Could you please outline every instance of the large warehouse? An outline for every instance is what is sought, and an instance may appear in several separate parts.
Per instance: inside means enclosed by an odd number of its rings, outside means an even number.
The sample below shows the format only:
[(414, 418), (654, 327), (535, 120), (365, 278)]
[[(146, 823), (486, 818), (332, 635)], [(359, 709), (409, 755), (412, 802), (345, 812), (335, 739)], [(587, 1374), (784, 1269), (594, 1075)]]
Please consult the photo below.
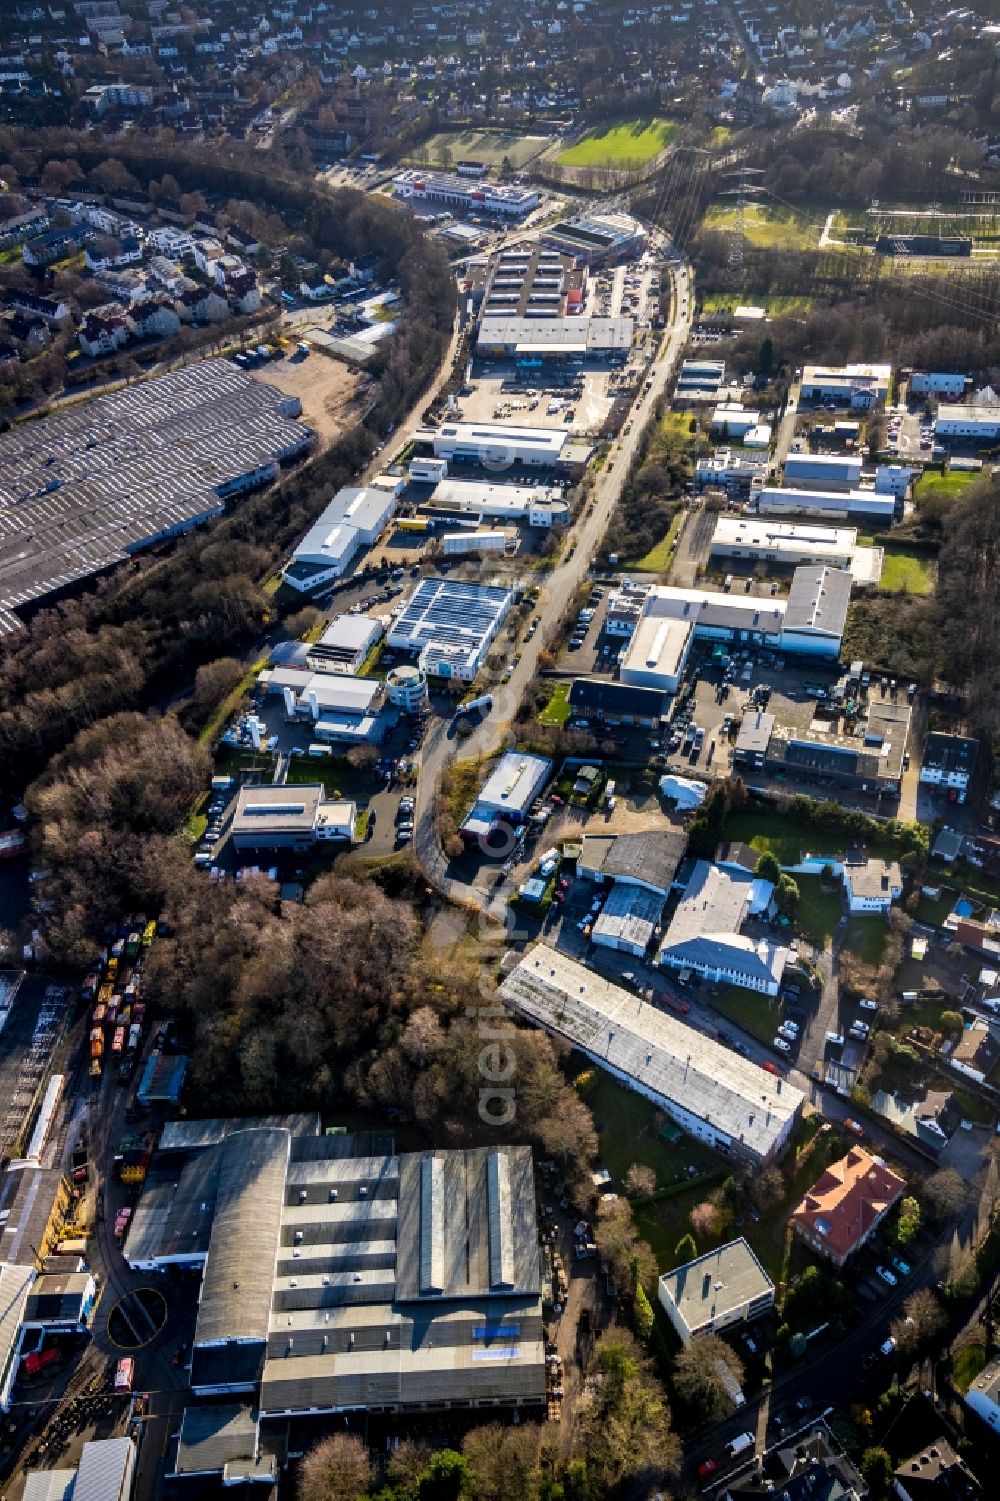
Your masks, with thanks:
[(505, 823), (516, 829), (525, 821), (530, 807), (551, 777), (553, 764), (549, 758), (516, 751), (508, 751), (500, 759), (488, 777), (460, 829), (462, 836), (469, 841), (489, 837), (498, 824)]
[(717, 522), (710, 549), (711, 555), (727, 560), (745, 561), (753, 565), (765, 563), (782, 567), (823, 563), (850, 571), (857, 585), (877, 583), (881, 574), (884, 552), (882, 548), (864, 547), (857, 545), (857, 529), (852, 527), (830, 527), (800, 523), (755, 520), (742, 515), (721, 515)]
[(171, 1150), (156, 1154), (124, 1252), (132, 1267), (154, 1271), (178, 1262), (204, 1270), (191, 1361), (191, 1388), (197, 1397), (240, 1396), (264, 1417), (378, 1410), (384, 1413), (460, 1407), (535, 1408), (545, 1401), (545, 1376), (539, 1253), (531, 1150), (526, 1145), (397, 1154), (387, 1135), (323, 1136), (318, 1117), (272, 1117), (261, 1120), (179, 1123), (171, 1129)]
[(658, 689), (672, 694), (677, 691), (694, 635), (694, 627), (690, 621), (648, 615), (640, 619), (628, 647), (619, 672), (620, 682), (634, 686)]
[(850, 363), (842, 367), (830, 367), (807, 365), (803, 368), (800, 392), (801, 401), (815, 401), (849, 405), (855, 408), (869, 408), (879, 402), (887, 401), (892, 375), (892, 366), (887, 364)]
[(373, 544), (395, 512), (396, 498), (391, 490), (378, 485), (361, 488), (346, 487), (340, 490), (296, 547), (289, 562), (282, 571), (283, 582), (301, 592), (311, 591), (333, 581), (342, 575), (360, 549)]
[(477, 337), (477, 351), (480, 356), (502, 358), (537, 358), (564, 361), (570, 358), (585, 360), (623, 360), (631, 349), (635, 321), (629, 317), (570, 316), (564, 317), (511, 316), (491, 313), (482, 319)]
[(478, 465), (498, 472), (516, 466), (555, 468), (559, 466), (570, 436), (566, 428), (526, 427), (483, 422), (479, 423), (446, 421), (439, 428), (419, 429), (413, 437), (416, 448), (429, 447), (435, 457), (445, 459), (451, 464), (457, 461)]
[(768, 939), (744, 935), (741, 930), (748, 918), (766, 910), (773, 890), (769, 882), (756, 878), (751, 872), (712, 864), (699, 859), (665, 933), (658, 957), (658, 964), (676, 970), (688, 969), (713, 981), (776, 996), (786, 963), (792, 958), (791, 950)]
[(223, 360), (207, 360), (23, 424), (0, 436), (0, 636), (21, 628), (15, 609), (105, 570), (132, 554), (222, 514), (226, 499), (275, 479), (282, 464), (304, 453), (314, 443), (314, 431), (295, 420), (301, 404)]
[(788, 514), (809, 515), (831, 519), (844, 519), (857, 517), (891, 523), (901, 502), (894, 493), (882, 492), (870, 489), (834, 490), (766, 486), (751, 494), (751, 502), (760, 514)]
[(1000, 405), (983, 405), (943, 402), (939, 405), (935, 428), (936, 436), (940, 439), (977, 440), (992, 442), (1000, 435)]
[(774, 1160), (787, 1144), (804, 1099), (799, 1090), (646, 1001), (616, 985), (557, 950), (540, 943), (528, 951), (501, 985), (501, 997), (516, 1013), (571, 1044), (628, 1087), (650, 1099), (687, 1132), (720, 1151), (753, 1163)]
[(556, 223), (543, 231), (543, 242), (560, 251), (571, 254), (583, 264), (593, 266), (617, 263), (639, 255), (645, 249), (647, 234), (640, 222), (625, 213), (586, 214), (582, 213)]
[(516, 485), (466, 479), (442, 479), (436, 486), (426, 506), (430, 510), (452, 511), (512, 523), (524, 522), (533, 527), (565, 526), (570, 521), (570, 509), (559, 488), (541, 485)]
[(391, 626), (387, 639), (390, 647), (419, 653), (419, 665), (428, 675), (471, 681), (477, 676), (491, 644), (512, 607), (513, 595), (502, 587), (432, 577), (421, 580)]
[(852, 490), (860, 486), (863, 465), (861, 457), (802, 453), (789, 453), (785, 461), (784, 472), (785, 483), (791, 488), (838, 490)]
[[(640, 623), (644, 631), (643, 644), (652, 654), (657, 638), (649, 638), (645, 620), (674, 620), (693, 628), (694, 636), (723, 641), (738, 641), (768, 646), (778, 650), (813, 655), (837, 656), (840, 649), (853, 580), (849, 572), (822, 565), (796, 567), (786, 599), (657, 585), (648, 592)], [(632, 663), (632, 670), (652, 674), (637, 686), (663, 686), (674, 671), (663, 672), (661, 682), (652, 681), (657, 669), (642, 665), (649, 660), (639, 653)], [(660, 656), (670, 666), (679, 651), (679, 642), (673, 651), (669, 635), (660, 641)]]

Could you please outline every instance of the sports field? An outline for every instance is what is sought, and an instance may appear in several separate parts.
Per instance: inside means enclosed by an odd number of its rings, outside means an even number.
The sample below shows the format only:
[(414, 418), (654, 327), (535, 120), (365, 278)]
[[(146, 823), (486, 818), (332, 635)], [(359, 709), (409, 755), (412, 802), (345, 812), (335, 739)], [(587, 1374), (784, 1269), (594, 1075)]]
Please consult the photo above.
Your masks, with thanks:
[(498, 167), (506, 158), (514, 169), (520, 168), (533, 159), (549, 144), (551, 137), (523, 135), (507, 131), (472, 131), (463, 132), (440, 132), (431, 137), (420, 150), (419, 157), (433, 166), (441, 165), (442, 161), (451, 163), (466, 159), (478, 160)]
[(579, 141), (559, 154), (556, 159), (557, 165), (574, 168), (628, 168), (646, 165), (668, 144), (679, 128), (675, 123), (661, 118), (647, 118), (622, 122), (612, 125), (597, 127), (590, 131)]

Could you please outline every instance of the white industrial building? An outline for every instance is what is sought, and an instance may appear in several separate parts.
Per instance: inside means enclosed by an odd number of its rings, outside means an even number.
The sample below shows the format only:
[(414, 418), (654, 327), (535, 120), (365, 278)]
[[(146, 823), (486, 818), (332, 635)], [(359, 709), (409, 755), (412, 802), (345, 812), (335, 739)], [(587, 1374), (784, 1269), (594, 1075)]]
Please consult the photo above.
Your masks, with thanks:
[(549, 946), (539, 943), (527, 952), (501, 985), (502, 998), (516, 1013), (564, 1040), (632, 1090), (651, 1100), (686, 1132), (722, 1152), (757, 1164), (776, 1158), (787, 1143), (802, 1107), (803, 1096), (798, 1089), (682, 1022)]
[(355, 614), (346, 613), (334, 616), (318, 640), (309, 646), (306, 656), (307, 665), (312, 671), (356, 675), (369, 653), (384, 634), (384, 626), (378, 618), (363, 613)]
[(850, 363), (842, 367), (832, 367), (808, 365), (803, 368), (800, 395), (802, 401), (819, 401), (847, 404), (857, 409), (869, 408), (879, 402), (887, 401), (893, 368), (887, 364)]
[(765, 486), (751, 494), (751, 500), (760, 514), (775, 514), (790, 513), (840, 519), (857, 516), (892, 523), (897, 507), (897, 497), (892, 493), (883, 493), (872, 489), (832, 490)]
[(935, 428), (936, 436), (940, 439), (965, 439), (981, 441), (994, 441), (1000, 434), (1000, 404), (988, 405), (953, 403), (940, 403)]
[(696, 637), (769, 646), (779, 650), (814, 655), (836, 656), (840, 650), (852, 582), (850, 572), (820, 564), (796, 567), (787, 599), (658, 585), (646, 595), (643, 619), (674, 620), (690, 624)]
[(570, 509), (559, 488), (541, 485), (529, 486), (486, 482), (468, 479), (442, 479), (437, 484), (428, 504), (429, 508), (458, 512), (510, 523), (524, 523), (536, 527), (566, 526), (570, 518)]
[(711, 554), (720, 558), (789, 566), (822, 562), (834, 567), (849, 569), (858, 585), (876, 584), (881, 576), (884, 553), (882, 548), (862, 547), (857, 544), (857, 529), (852, 527), (828, 527), (803, 523), (757, 520), (744, 516), (722, 515), (717, 522), (710, 549)]
[(679, 971), (689, 970), (720, 984), (728, 984), (776, 996), (786, 964), (792, 959), (792, 950), (767, 938), (745, 935), (740, 931), (749, 918), (767, 911), (773, 889), (770, 883), (741, 868), (717, 866), (699, 859), (665, 934), (657, 959), (659, 965)]
[(512, 551), (516, 551), (517, 545), (516, 533), (510, 538), (505, 531), (491, 530), (461, 530), (445, 534), (441, 539), (441, 552), (444, 557), (482, 554), (505, 555), (510, 542)]
[(522, 218), (539, 205), (538, 190), (521, 186), (496, 184), (482, 179), (475, 180), (449, 173), (406, 168), (393, 179), (393, 190), (396, 198), (417, 203), (438, 203), (463, 213), (495, 214), (508, 219)]
[(501, 821), (517, 828), (524, 822), (530, 807), (551, 777), (553, 764), (549, 758), (516, 751), (504, 753), (482, 787), (472, 808), (461, 826), (460, 832), (468, 841), (487, 837)]
[(296, 667), (276, 667), (261, 673), (258, 682), (266, 693), (282, 693), (288, 718), (310, 721), (310, 730), (316, 740), (359, 745), (377, 738), (381, 728), (380, 710), (383, 696), (383, 685), (379, 678), (365, 678), (325, 671), (315, 672)]
[(436, 484), (447, 476), (448, 470), (447, 460), (438, 458), (416, 457), (410, 460), (408, 472), (411, 482)]
[(960, 399), (971, 380), (967, 375), (947, 372), (915, 372), (910, 377), (908, 391), (909, 396), (932, 395), (945, 396)]
[(862, 459), (857, 456), (825, 455), (805, 453), (789, 453), (785, 462), (784, 475), (785, 483), (791, 488), (814, 488), (824, 490), (852, 490), (860, 485), (862, 470)]
[(694, 635), (694, 627), (690, 621), (649, 615), (639, 620), (620, 668), (620, 680), (628, 685), (661, 689), (665, 692), (675, 693), (679, 686)]
[(658, 1289), (660, 1302), (678, 1336), (685, 1345), (696, 1335), (717, 1332), (754, 1319), (773, 1308), (775, 1288), (746, 1240), (742, 1236), (660, 1276)]
[(289, 562), (282, 572), (283, 582), (301, 592), (311, 591), (341, 577), (359, 550), (374, 544), (396, 510), (396, 497), (392, 489), (370, 484), (363, 488), (345, 487), (338, 492), (295, 549)]
[(498, 472), (516, 466), (554, 468), (559, 465), (570, 436), (566, 428), (528, 427), (495, 423), (455, 422), (448, 420), (439, 427), (419, 430), (415, 435), (415, 444), (431, 446), (435, 457), (446, 459), (450, 464), (455, 461), (473, 463)]
[(390, 647), (419, 653), (419, 665), (430, 676), (472, 681), (479, 672), (491, 644), (512, 607), (513, 595), (503, 587), (432, 577), (421, 580), (391, 626), (387, 637)]
[(51, 1470), (31, 1469), (27, 1470), (21, 1501), (131, 1501), (137, 1458), (136, 1444), (130, 1436), (108, 1438), (85, 1440), (77, 1464), (63, 1465)]
[(312, 784), (244, 786), (238, 792), (229, 830), (229, 838), (236, 851), (285, 850), (299, 852), (310, 849), (318, 842), (349, 842), (353, 840), (357, 814), (355, 802), (344, 800), (327, 800), (323, 783)]
[(696, 460), (695, 481), (699, 488), (713, 486), (725, 489), (728, 493), (747, 494), (754, 481), (765, 483), (769, 461), (765, 454), (758, 452), (748, 452), (745, 447), (735, 449), (719, 448), (707, 454), (700, 454)]
[(427, 677), (421, 668), (411, 665), (403, 665), (390, 669), (386, 678), (387, 695), (390, 703), (408, 713), (413, 714), (421, 713), (429, 707), (429, 691)]
[(711, 423), (712, 429), (726, 437), (742, 440), (760, 424), (760, 412), (745, 408), (738, 404), (725, 402), (717, 405), (713, 412)]

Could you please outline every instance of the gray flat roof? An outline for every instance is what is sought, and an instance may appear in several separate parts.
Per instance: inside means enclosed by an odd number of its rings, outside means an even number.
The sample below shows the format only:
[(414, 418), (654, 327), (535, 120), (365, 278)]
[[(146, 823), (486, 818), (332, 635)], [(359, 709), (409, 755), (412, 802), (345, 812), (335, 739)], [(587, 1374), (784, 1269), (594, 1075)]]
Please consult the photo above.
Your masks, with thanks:
[(597, 870), (603, 876), (617, 882), (646, 884), (666, 894), (672, 885), (687, 845), (687, 834), (684, 830), (653, 830), (613, 835), (584, 835), (581, 863), (585, 868)]
[(8, 612), (121, 561), (125, 556), (221, 511), (226, 487), (243, 476), (301, 452), (313, 441), (313, 430), (283, 415), (290, 398), (224, 360), (206, 360), (73, 406), (0, 435), (0, 609), (0, 632), (11, 628)]
[(641, 1087), (680, 1106), (762, 1157), (771, 1153), (804, 1099), (798, 1089), (646, 1002), (543, 943), (531, 948), (501, 984), (502, 997), (515, 1011), (584, 1050)]
[(325, 789), (322, 783), (312, 784), (245, 786), (240, 788), (232, 821), (231, 830), (234, 835), (245, 835), (300, 830), (307, 832), (314, 828), (319, 806), (325, 797)]
[(693, 1332), (754, 1300), (774, 1294), (774, 1286), (745, 1239), (740, 1237), (662, 1275), (659, 1280), (660, 1291), (670, 1297), (687, 1328)]
[(636, 886), (616, 883), (609, 894), (592, 930), (593, 941), (613, 940), (627, 943), (643, 950), (648, 946), (663, 910), (664, 896), (659, 892)]

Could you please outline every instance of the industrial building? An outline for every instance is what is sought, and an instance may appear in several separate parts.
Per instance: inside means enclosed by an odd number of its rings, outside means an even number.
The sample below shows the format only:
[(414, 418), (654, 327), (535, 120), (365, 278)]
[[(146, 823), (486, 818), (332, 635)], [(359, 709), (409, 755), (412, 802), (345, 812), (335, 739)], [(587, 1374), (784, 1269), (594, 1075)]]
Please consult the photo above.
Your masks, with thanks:
[(487, 839), (500, 822), (517, 829), (525, 820), (529, 809), (552, 776), (553, 764), (549, 758), (516, 751), (509, 751), (503, 754), (484, 784), (472, 808), (461, 825), (460, 832), (465, 840)]
[(700, 1334), (715, 1333), (756, 1319), (773, 1308), (775, 1288), (746, 1240), (740, 1237), (660, 1276), (658, 1286), (659, 1301), (683, 1345)]
[(467, 529), (448, 532), (441, 537), (441, 553), (443, 557), (453, 557), (469, 555), (513, 555), (518, 549), (518, 540), (516, 532), (509, 533), (502, 530), (489, 530)]
[(650, 615), (640, 619), (626, 651), (620, 670), (620, 681), (631, 686), (654, 688), (666, 693), (677, 693), (694, 637), (694, 624), (688, 620), (661, 618)]
[(420, 714), (430, 707), (429, 690), (427, 676), (420, 668), (412, 665), (404, 665), (391, 668), (386, 677), (386, 692), (390, 703), (410, 714)]
[(860, 486), (863, 464), (860, 456), (811, 454), (791, 452), (786, 458), (784, 469), (784, 482), (790, 488), (798, 488), (828, 490), (853, 490)]
[(616, 883), (612, 888), (591, 928), (591, 942), (597, 946), (643, 958), (656, 935), (664, 904), (663, 897), (649, 890)]
[(435, 577), (421, 579), (389, 629), (387, 640), (392, 648), (418, 653), (418, 665), (430, 676), (471, 681), (476, 677), (491, 645), (512, 607), (514, 595), (502, 587)]
[[(540, 1266), (531, 1150), (524, 1145), (397, 1154), (388, 1134), (323, 1135), (318, 1117), (271, 1117), (258, 1120), (179, 1122), (167, 1128), (141, 1195), (124, 1249), (132, 1268), (150, 1271), (180, 1265), (204, 1271), (191, 1359), (190, 1387), (197, 1397), (226, 1397), (265, 1419), (331, 1413), (413, 1413), (452, 1408), (544, 1409), (545, 1375)], [(181, 1461), (196, 1472), (194, 1457)]]
[(758, 491), (751, 491), (751, 502), (760, 514), (795, 514), (820, 517), (827, 520), (837, 520), (859, 518), (891, 524), (902, 504), (894, 493), (877, 491), (873, 489), (833, 490), (764, 486)]
[(484, 180), (473, 180), (453, 173), (406, 169), (393, 178), (393, 190), (396, 197), (409, 202), (439, 204), (463, 214), (470, 213), (495, 215), (508, 220), (523, 218), (539, 205), (539, 194), (535, 189), (513, 185), (501, 185)]
[(746, 936), (740, 931), (750, 918), (766, 912), (773, 893), (771, 883), (741, 868), (717, 866), (699, 859), (663, 937), (657, 960), (661, 966), (681, 971), (689, 970), (713, 981), (749, 989), (776, 996), (785, 967), (792, 957), (791, 950), (766, 938)]
[(908, 389), (908, 396), (927, 395), (945, 396), (955, 399), (960, 399), (971, 379), (965, 374), (945, 372), (920, 372), (914, 371), (909, 378)]
[(640, 222), (625, 213), (580, 213), (543, 229), (542, 242), (557, 250), (573, 256), (583, 265), (592, 266), (615, 264), (639, 256), (645, 249), (647, 234)]
[(466, 479), (440, 479), (425, 509), (475, 516), (480, 518), (544, 528), (568, 525), (570, 518), (570, 509), (559, 488), (541, 485), (516, 485)]
[(860, 586), (877, 584), (881, 576), (884, 557), (884, 549), (857, 545), (857, 528), (847, 527), (840, 528), (779, 521), (765, 522), (741, 516), (723, 515), (718, 519), (710, 548), (711, 555), (728, 560), (744, 561), (754, 566), (763, 562), (780, 568), (822, 562), (851, 572), (855, 584)]
[(304, 852), (325, 841), (349, 842), (353, 840), (357, 814), (356, 804), (346, 800), (326, 800), (324, 784), (250, 785), (241, 787), (237, 795), (229, 831), (231, 842), (237, 851), (282, 850)]
[(878, 403), (887, 401), (892, 377), (892, 366), (887, 364), (850, 363), (842, 367), (807, 365), (803, 368), (800, 390), (800, 400), (805, 402), (816, 401), (848, 405), (856, 409), (867, 409)]
[(581, 1051), (595, 1064), (661, 1108), (681, 1129), (725, 1154), (756, 1164), (775, 1159), (787, 1143), (802, 1108), (803, 1094), (784, 1079), (772, 1077), (755, 1064), (551, 947), (538, 943), (526, 953), (500, 986), (503, 999), (515, 1012)]
[(674, 884), (687, 844), (687, 833), (680, 829), (657, 829), (631, 833), (611, 834), (585, 834), (577, 861), (577, 875), (601, 885), (609, 882), (626, 888), (647, 890), (664, 901)]
[(561, 362), (576, 359), (582, 362), (599, 361), (621, 362), (627, 357), (632, 345), (635, 325), (632, 317), (570, 316), (538, 317), (488, 313), (481, 321), (477, 338), (477, 353), (482, 358), (555, 360)]
[(374, 544), (395, 512), (396, 497), (392, 489), (376, 485), (361, 488), (347, 487), (339, 491), (296, 547), (289, 562), (282, 571), (282, 579), (290, 587), (301, 592), (312, 591), (341, 577), (360, 550)]
[(644, 621), (673, 619), (691, 626), (696, 637), (765, 645), (785, 652), (836, 657), (839, 653), (851, 591), (851, 574), (846, 571), (820, 564), (796, 567), (787, 599), (657, 585), (649, 591), (644, 608)]
[(275, 667), (261, 673), (257, 682), (268, 694), (283, 694), (286, 718), (304, 720), (316, 741), (339, 742), (347, 745), (367, 743), (379, 738), (385, 726), (381, 711), (383, 704), (383, 685), (378, 678), (359, 677), (344, 673), (316, 672), (296, 667)]
[(228, 499), (276, 479), (281, 465), (305, 453), (315, 441), (312, 429), (295, 420), (301, 403), (254, 379), (229, 361), (206, 360), (23, 424), (0, 436), (0, 635), (20, 629), (16, 609), (120, 563), (125, 557), (180, 534), (222, 513)]
[(711, 486), (723, 489), (731, 496), (745, 498), (749, 496), (752, 485), (755, 481), (762, 486), (766, 480), (769, 460), (766, 454), (743, 449), (718, 448), (706, 454), (699, 454), (696, 460), (695, 483), (700, 488)]
[(308, 645), (306, 656), (307, 667), (314, 672), (327, 672), (352, 676), (357, 674), (370, 653), (384, 634), (382, 620), (364, 613), (356, 614), (345, 613), (334, 616), (317, 641)]
[(573, 681), (570, 691), (570, 705), (574, 714), (593, 717), (600, 722), (618, 725), (635, 725), (658, 729), (668, 710), (670, 696), (658, 689), (632, 686), (602, 678), (578, 678)]
[(908, 704), (870, 698), (854, 719), (843, 720), (831, 710), (826, 718), (811, 699), (802, 704), (793, 718), (793, 708), (785, 701), (780, 722), (771, 712), (745, 716), (733, 750), (734, 766), (764, 771), (767, 775), (820, 787), (861, 792), (894, 798), (899, 796), (912, 711)]
[(484, 318), (495, 315), (549, 319), (579, 312), (582, 305), (585, 271), (577, 267), (574, 258), (533, 241), (525, 241), (521, 244), (506, 246), (480, 270), (474, 262), (468, 269), (466, 283), (475, 301), (481, 292), (481, 311)]
[(960, 804), (966, 801), (968, 789), (978, 759), (979, 741), (973, 738), (932, 731), (925, 736), (919, 778), (921, 784), (945, 792), (951, 800)]
[(51, 1470), (31, 1469), (27, 1471), (21, 1501), (129, 1501), (133, 1494), (133, 1483), (137, 1457), (136, 1445), (131, 1437), (84, 1440), (78, 1465), (61, 1467)]
[(935, 426), (935, 434), (938, 439), (944, 439), (992, 442), (1000, 435), (1000, 404), (987, 405), (942, 402), (939, 406)]
[(747, 435), (753, 432), (760, 424), (760, 411), (745, 408), (738, 403), (725, 402), (720, 404), (714, 409), (711, 420), (711, 428), (723, 436), (743, 442), (747, 441)]
[(566, 428), (524, 427), (494, 423), (455, 422), (447, 419), (440, 427), (418, 430), (413, 439), (418, 448), (429, 448), (435, 457), (447, 460), (450, 466), (457, 462), (477, 465), (498, 472), (516, 467), (558, 468), (564, 461), (564, 451), (570, 439)]
[(673, 404), (679, 406), (717, 402), (725, 377), (725, 362), (705, 359), (691, 358), (682, 362), (674, 389)]

